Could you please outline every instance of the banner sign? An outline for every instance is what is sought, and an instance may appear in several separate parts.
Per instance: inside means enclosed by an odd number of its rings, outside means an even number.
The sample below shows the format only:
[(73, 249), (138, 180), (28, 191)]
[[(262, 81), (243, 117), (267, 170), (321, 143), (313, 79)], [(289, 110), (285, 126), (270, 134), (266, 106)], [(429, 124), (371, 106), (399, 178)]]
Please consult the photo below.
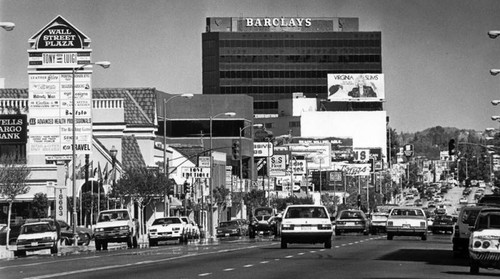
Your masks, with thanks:
[(328, 101), (377, 101), (385, 99), (384, 74), (376, 74), (367, 73), (363, 74), (328, 74), (327, 78), (328, 88)]
[(305, 145), (318, 144), (330, 144), (331, 148), (331, 161), (347, 161), (352, 159), (353, 155), (353, 138), (327, 137), (322, 138), (302, 137), (293, 137), (291, 142)]
[(347, 176), (366, 176), (370, 175), (370, 171), (371, 167), (370, 164), (351, 164), (339, 162), (334, 162), (333, 165), (333, 170), (342, 172)]
[(181, 167), (182, 177), (187, 179), (190, 178), (210, 178), (210, 168), (190, 167)]
[(273, 156), (273, 143), (267, 142), (254, 142), (254, 157), (264, 157)]
[(26, 144), (27, 140), (27, 115), (21, 114), (6, 114), (4, 115), (0, 115), (0, 144)]
[(73, 125), (73, 117), (75, 120), (75, 131), (76, 135), (74, 148), (77, 154), (91, 154), (92, 138), (91, 95), (91, 73), (78, 73), (74, 75), (75, 90), (75, 115), (73, 116), (72, 94), (73, 90), (73, 74), (29, 74), (29, 113), (28, 117), (29, 129), (29, 139), (28, 154), (72, 154), (73, 133), (72, 129)]

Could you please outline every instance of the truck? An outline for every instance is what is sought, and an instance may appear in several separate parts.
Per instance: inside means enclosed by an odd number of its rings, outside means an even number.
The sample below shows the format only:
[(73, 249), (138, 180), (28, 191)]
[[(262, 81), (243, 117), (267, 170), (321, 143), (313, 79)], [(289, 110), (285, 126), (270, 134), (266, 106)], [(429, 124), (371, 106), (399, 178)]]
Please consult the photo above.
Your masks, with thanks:
[(108, 243), (115, 243), (126, 242), (129, 249), (130, 248), (137, 248), (138, 246), (139, 229), (137, 221), (131, 217), (131, 215), (127, 209), (115, 209), (111, 210), (100, 211), (94, 230), (95, 246), (97, 251), (103, 250), (107, 250), (108, 246)]

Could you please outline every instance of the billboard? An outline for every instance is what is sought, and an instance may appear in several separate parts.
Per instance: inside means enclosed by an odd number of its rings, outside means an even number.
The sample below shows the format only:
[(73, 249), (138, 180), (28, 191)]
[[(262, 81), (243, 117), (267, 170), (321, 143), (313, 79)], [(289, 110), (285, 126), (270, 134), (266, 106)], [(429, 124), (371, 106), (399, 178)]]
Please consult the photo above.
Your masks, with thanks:
[(385, 99), (384, 76), (383, 74), (372, 74), (366, 73), (364, 74), (328, 74), (327, 78), (328, 90), (328, 101), (379, 101)]
[(293, 137), (291, 140), (292, 143), (298, 143), (303, 145), (320, 144), (329, 144), (331, 147), (331, 161), (344, 161), (352, 159), (353, 155), (353, 138), (327, 137)]
[(25, 144), (27, 141), (27, 116), (23, 114), (6, 114), (4, 115), (0, 115), (0, 144)]

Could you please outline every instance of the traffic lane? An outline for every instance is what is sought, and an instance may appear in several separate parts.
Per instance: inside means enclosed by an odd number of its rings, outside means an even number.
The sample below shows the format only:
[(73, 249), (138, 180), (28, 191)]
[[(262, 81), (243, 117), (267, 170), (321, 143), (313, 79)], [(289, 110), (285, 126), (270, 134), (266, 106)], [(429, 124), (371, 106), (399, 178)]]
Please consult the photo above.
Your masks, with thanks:
[(95, 270), (121, 268), (123, 266), (133, 266), (140, 265), (145, 261), (162, 261), (184, 257), (191, 257), (194, 255), (206, 253), (210, 254), (215, 253), (219, 250), (232, 249), (246, 249), (261, 245), (267, 245), (266, 240), (261, 239), (251, 240), (229, 240), (224, 242), (208, 244), (168, 245), (162, 245), (151, 248), (107, 251), (95, 251), (78, 254), (52, 256), (50, 255), (43, 255), (33, 256), (0, 262), (0, 278), (23, 278), (41, 276), (66, 276), (70, 274), (86, 273), (90, 270)]

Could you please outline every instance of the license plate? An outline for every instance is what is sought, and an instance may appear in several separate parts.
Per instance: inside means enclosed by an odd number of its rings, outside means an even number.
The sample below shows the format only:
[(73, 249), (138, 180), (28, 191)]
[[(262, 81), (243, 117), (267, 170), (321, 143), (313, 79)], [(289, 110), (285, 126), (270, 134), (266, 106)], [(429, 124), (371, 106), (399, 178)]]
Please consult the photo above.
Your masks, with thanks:
[(301, 230), (312, 230), (312, 228), (310, 227), (302, 227)]
[(230, 235), (229, 233), (225, 233), (226, 238), (227, 236), (231, 236)]
[(33, 242), (32, 241), (31, 246), (38, 246), (38, 242)]
[(349, 226), (353, 226), (356, 224), (353, 222), (346, 222), (346, 225)]
[(403, 224), (403, 228), (410, 228), (410, 224)]

